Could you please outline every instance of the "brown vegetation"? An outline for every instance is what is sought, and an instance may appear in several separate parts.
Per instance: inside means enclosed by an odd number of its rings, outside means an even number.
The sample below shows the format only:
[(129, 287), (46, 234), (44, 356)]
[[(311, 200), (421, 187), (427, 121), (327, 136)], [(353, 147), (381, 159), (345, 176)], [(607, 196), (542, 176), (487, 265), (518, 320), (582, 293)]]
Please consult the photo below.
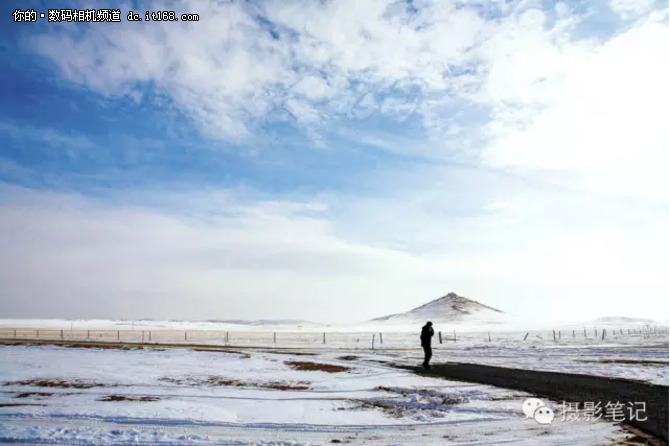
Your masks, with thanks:
[(291, 367), (295, 370), (304, 371), (323, 371), (329, 373), (338, 373), (345, 372), (351, 369), (348, 367), (337, 365), (311, 362), (305, 361), (285, 361), (284, 363)]
[(54, 395), (53, 393), (35, 392), (29, 392), (25, 393), (21, 393), (15, 396), (14, 398), (20, 398), (39, 397), (49, 397)]
[(107, 402), (129, 401), (140, 402), (151, 402), (161, 400), (157, 397), (153, 397), (145, 396), (139, 397), (119, 395), (110, 395), (98, 399), (98, 401)]
[(212, 386), (235, 387), (254, 388), (280, 390), (309, 390), (310, 383), (305, 381), (291, 382), (292, 383), (282, 382), (259, 382), (245, 381), (215, 376), (211, 376), (204, 378), (187, 377), (183, 378), (165, 377), (158, 379), (161, 381), (181, 385), (186, 385), (199, 386), (203, 385)]
[(45, 379), (35, 378), (37, 379), (32, 379), (16, 381), (9, 381), (4, 383), (5, 386), (16, 385), (41, 387), (66, 388), (87, 389), (97, 387), (115, 387), (115, 385), (76, 380), (70, 381), (61, 378), (49, 379)]

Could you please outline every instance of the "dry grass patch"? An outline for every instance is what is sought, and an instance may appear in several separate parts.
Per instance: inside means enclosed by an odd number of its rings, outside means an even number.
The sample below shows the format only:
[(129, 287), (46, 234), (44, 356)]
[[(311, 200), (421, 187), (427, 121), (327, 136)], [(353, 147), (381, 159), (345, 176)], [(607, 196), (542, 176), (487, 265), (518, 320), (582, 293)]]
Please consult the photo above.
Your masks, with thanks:
[(306, 381), (290, 382), (260, 382), (246, 381), (215, 376), (204, 377), (206, 378), (187, 377), (183, 378), (167, 377), (160, 378), (159, 381), (167, 382), (179, 385), (204, 386), (229, 387), (252, 388), (267, 389), (289, 391), (309, 390), (311, 383)]
[(344, 356), (343, 356), (336, 358), (340, 360), (351, 361), (358, 360), (359, 358), (358, 356), (350, 355), (346, 355)]
[(53, 393), (35, 392), (28, 392), (24, 393), (20, 393), (13, 397), (16, 398), (22, 398), (39, 397), (37, 398), (46, 397), (50, 397), (54, 395)]
[(207, 385), (210, 386), (233, 386), (240, 381), (213, 376), (204, 378), (194, 377), (165, 377), (159, 378), (159, 381), (180, 385), (199, 386)]
[(87, 389), (97, 387), (116, 387), (116, 385), (91, 382), (76, 380), (69, 381), (61, 378), (51, 379), (42, 379), (38, 378), (36, 379), (32, 379), (16, 381), (9, 381), (4, 383), (5, 386), (15, 385), (41, 387)]
[(375, 390), (382, 391), (397, 393), (398, 393), (398, 389), (380, 385), (380, 386), (375, 387)]
[(108, 402), (132, 401), (135, 402), (149, 402), (158, 401), (161, 399), (157, 397), (152, 397), (146, 396), (138, 397), (119, 395), (110, 395), (98, 399), (97, 401)]
[(286, 391), (290, 391), (309, 390), (309, 382), (304, 382), (302, 381), (297, 383), (291, 384), (275, 382), (277, 383), (266, 383), (258, 386), (263, 388), (270, 389)]
[(289, 366), (295, 370), (304, 371), (323, 371), (329, 373), (336, 373), (347, 372), (351, 368), (343, 366), (330, 364), (318, 363), (306, 361), (285, 361), (284, 363)]

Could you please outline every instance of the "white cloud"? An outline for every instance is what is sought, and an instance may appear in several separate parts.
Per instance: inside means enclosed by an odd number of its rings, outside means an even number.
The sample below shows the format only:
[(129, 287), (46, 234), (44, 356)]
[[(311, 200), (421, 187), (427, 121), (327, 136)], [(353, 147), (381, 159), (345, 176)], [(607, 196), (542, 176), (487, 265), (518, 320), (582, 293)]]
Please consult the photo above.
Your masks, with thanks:
[(612, 10), (624, 18), (628, 18), (642, 15), (652, 10), (657, 2), (654, 0), (611, 0), (609, 3)]
[(667, 110), (668, 89), (666, 80), (670, 75), (667, 47), (667, 20), (643, 20), (630, 29), (602, 43), (591, 41), (573, 43), (562, 38), (554, 44), (551, 36), (538, 32), (530, 36), (500, 36), (505, 43), (515, 37), (530, 39), (529, 43), (520, 45), (507, 54), (495, 50), (502, 60), (495, 61), (486, 83), (484, 100), (495, 103), (495, 114), (487, 129), (492, 141), (483, 153), (483, 162), (496, 167), (512, 167), (527, 172), (542, 172), (550, 178), (554, 174), (558, 183), (604, 195), (653, 199), (660, 203), (667, 202), (669, 184), (666, 170), (670, 141), (664, 117)]
[[(201, 20), (196, 23), (153, 23), (139, 27), (136, 23), (124, 22), (111, 27), (65, 28), (56, 35), (42, 35), (33, 40), (34, 49), (57, 64), (66, 77), (107, 94), (125, 94), (140, 84), (154, 85), (188, 113), (206, 133), (229, 138), (244, 138), (257, 120), (277, 118), (278, 110), (289, 106), (298, 122), (312, 124), (316, 115), (349, 116), (357, 101), (370, 92), (412, 86), (442, 95), (459, 92), (463, 79), (453, 79), (444, 73), (452, 65), (459, 65), (468, 59), (466, 49), (474, 44), (484, 22), (475, 12), (448, 4), (432, 5), (413, 16), (389, 1), (343, 2), (321, 3), (308, 2), (268, 4), (265, 13), (282, 35), (278, 41), (253, 16), (259, 12), (234, 2), (183, 2), (175, 9), (200, 13)], [(319, 103), (319, 112), (314, 111), (314, 103)]]
[(292, 89), (296, 94), (304, 96), (311, 100), (321, 100), (328, 99), (336, 93), (336, 90), (329, 85), (324, 79), (313, 75), (307, 75), (298, 81), (296, 85)]
[[(550, 307), (552, 316), (570, 318), (577, 307), (585, 317), (618, 314), (652, 316), (667, 305), (667, 254), (658, 250), (658, 243), (667, 243), (667, 236), (646, 212), (618, 216), (617, 224), (607, 224), (616, 213), (602, 206), (587, 215), (578, 205), (556, 195), (553, 206), (537, 207), (531, 215), (517, 214), (514, 203), (476, 216), (453, 219), (440, 205), (439, 191), (417, 203), (416, 197), (404, 196), (385, 201), (360, 199), (306, 202), (252, 200), (235, 191), (163, 192), (114, 197), (122, 206), (66, 195), (3, 186), (0, 190), (0, 280), (3, 284), (2, 309), (8, 316), (202, 318), (220, 317), (259, 318), (304, 318), (325, 321), (355, 321), (410, 308), (452, 290), (521, 316), (534, 317)], [(628, 299), (635, 294), (637, 306), (631, 310)], [(512, 226), (504, 221), (509, 215), (518, 219)], [(586, 214), (592, 223), (587, 226), (579, 222)]]

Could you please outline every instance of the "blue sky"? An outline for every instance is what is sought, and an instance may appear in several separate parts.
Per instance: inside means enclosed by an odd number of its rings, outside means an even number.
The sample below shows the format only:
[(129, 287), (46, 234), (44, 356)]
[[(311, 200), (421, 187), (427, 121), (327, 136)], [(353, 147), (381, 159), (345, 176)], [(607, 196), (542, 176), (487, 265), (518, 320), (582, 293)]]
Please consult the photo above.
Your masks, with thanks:
[[(0, 33), (0, 236), (6, 248), (0, 258), (5, 314), (14, 317), (134, 317), (209, 318), (225, 311), (232, 318), (298, 318), (351, 321), (407, 309), (453, 291), (524, 317), (535, 318), (549, 307), (555, 317), (571, 317), (579, 305), (586, 317), (630, 313), (630, 294), (643, 294), (635, 315), (649, 317), (668, 310), (668, 131), (662, 116), (667, 116), (667, 4), (650, 1), (614, 0), (610, 2), (407, 2), (173, 2), (171, 11), (200, 14), (200, 22), (127, 22), (127, 12), (157, 11), (158, 3), (124, 3), (121, 23), (13, 23), (11, 5), (4, 5)], [(47, 13), (45, 2), (22, 2), (22, 8)], [(92, 2), (73, 3), (61, 8), (92, 8)], [(43, 305), (25, 304), (37, 295)]]

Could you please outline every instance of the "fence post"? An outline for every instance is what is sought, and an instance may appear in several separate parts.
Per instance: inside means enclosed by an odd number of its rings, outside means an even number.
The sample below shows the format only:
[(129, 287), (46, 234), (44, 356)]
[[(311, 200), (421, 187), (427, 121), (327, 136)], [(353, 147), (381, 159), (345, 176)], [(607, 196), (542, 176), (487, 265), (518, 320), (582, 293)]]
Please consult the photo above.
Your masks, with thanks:
[(561, 338), (561, 331), (559, 330), (558, 334), (559, 332), (559, 341)]
[(151, 341), (152, 339), (152, 333), (153, 332), (149, 331), (148, 340)]
[(587, 332), (585, 326), (584, 328), (584, 335), (585, 339), (587, 336)]
[(525, 341), (529, 335), (529, 333), (526, 333), (526, 334), (523, 339)]
[(185, 330), (184, 337), (185, 341), (187, 341), (187, 333)]
[(322, 339), (323, 344), (326, 344), (326, 334), (327, 333), (323, 332), (323, 341)]
[(120, 331), (117, 331), (117, 340), (120, 340)]
[(90, 330), (87, 330), (87, 339), (90, 339)]
[(61, 340), (65, 339), (64, 338), (63, 329), (61, 329), (60, 334)]
[(439, 339), (439, 343), (442, 344), (442, 335), (440, 330), (438, 333)]
[(379, 333), (380, 335), (380, 339), (379, 337), (380, 345), (384, 344), (383, 343), (383, 337), (381, 332)]
[(228, 344), (229, 340), (229, 333), (230, 332), (226, 331), (226, 344)]
[(491, 336), (489, 331), (488, 333), (488, 339), (490, 343), (491, 341)]
[(142, 330), (142, 337), (141, 342), (143, 345), (144, 341), (144, 337), (145, 333), (144, 335), (144, 330)]
[(373, 333), (372, 342), (372, 348), (374, 351), (375, 338), (376, 334)]
[(573, 336), (574, 339), (575, 337), (575, 330), (572, 330)]
[(274, 332), (273, 335), (273, 343), (276, 344), (276, 332)]
[(620, 334), (623, 335), (623, 331), (620, 327)]
[(554, 329), (553, 331), (553, 339), (555, 343), (556, 341), (556, 333)]
[(17, 332), (18, 331), (14, 330), (14, 338), (18, 337), (17, 336)]
[(606, 329), (603, 329), (602, 338), (602, 340), (604, 340), (606, 335)]

